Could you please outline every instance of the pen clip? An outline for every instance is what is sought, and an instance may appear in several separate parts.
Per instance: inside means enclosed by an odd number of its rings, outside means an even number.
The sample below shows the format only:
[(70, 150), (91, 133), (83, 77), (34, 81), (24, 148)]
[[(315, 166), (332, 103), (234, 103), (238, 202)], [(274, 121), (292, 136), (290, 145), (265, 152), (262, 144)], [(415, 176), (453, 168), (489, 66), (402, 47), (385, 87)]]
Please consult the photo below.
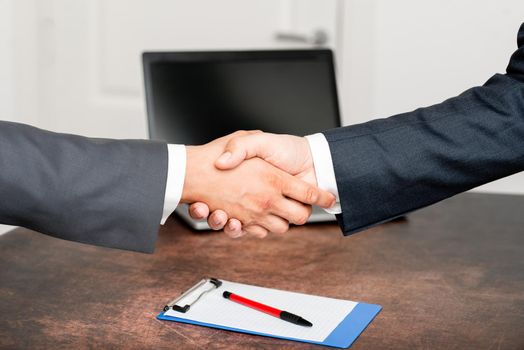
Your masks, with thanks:
[[(170, 302), (164, 306), (163, 311), (165, 312), (171, 309), (178, 312), (185, 313), (189, 310), (192, 305), (193, 305), (199, 300), (206, 294), (214, 289), (218, 288), (222, 285), (222, 281), (215, 278), (204, 278), (188, 290), (175, 299)], [(203, 291), (191, 302), (183, 306), (177, 305), (178, 302), (184, 299), (198, 289), (206, 284), (206, 283), (210, 283), (211, 285), (209, 288)]]

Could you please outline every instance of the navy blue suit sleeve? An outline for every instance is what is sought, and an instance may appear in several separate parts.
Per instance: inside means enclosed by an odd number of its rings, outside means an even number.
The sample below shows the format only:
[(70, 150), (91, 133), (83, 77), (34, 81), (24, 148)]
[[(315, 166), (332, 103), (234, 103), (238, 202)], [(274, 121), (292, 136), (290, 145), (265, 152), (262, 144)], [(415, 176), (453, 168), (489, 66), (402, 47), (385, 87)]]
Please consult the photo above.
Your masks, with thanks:
[(475, 187), (524, 170), (524, 23), (518, 34), (518, 50), (512, 55), (506, 74), (495, 74), (483, 86), (471, 88), (458, 96), (447, 100), (439, 104), (384, 119), (380, 119), (357, 125), (334, 129), (324, 132), (330, 146), (342, 209), (338, 219), (345, 236), (394, 218)]

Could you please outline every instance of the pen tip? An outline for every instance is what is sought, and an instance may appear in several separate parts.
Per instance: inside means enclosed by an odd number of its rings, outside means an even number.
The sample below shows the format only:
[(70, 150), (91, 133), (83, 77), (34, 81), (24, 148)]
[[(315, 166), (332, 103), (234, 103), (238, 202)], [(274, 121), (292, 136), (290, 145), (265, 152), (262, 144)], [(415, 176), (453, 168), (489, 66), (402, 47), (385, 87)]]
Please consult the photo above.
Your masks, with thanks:
[(299, 320), (299, 324), (300, 324), (307, 327), (312, 327), (312, 323), (302, 318)]

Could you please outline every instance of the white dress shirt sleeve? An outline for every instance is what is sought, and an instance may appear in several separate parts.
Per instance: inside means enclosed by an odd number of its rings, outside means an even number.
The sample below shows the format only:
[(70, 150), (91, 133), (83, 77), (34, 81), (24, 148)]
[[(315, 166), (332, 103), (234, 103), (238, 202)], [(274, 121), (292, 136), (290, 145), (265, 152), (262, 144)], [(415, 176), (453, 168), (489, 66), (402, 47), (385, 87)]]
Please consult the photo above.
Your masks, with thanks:
[(168, 168), (166, 188), (162, 218), (160, 223), (163, 225), (167, 219), (179, 204), (182, 194), (185, 177), (186, 165), (186, 149), (185, 145), (168, 144)]
[(333, 164), (329, 145), (325, 137), (322, 133), (317, 133), (315, 134), (306, 136), (312, 155), (318, 187), (333, 193), (336, 197), (336, 204), (332, 207), (328, 209), (323, 209), (330, 214), (338, 214), (342, 213), (337, 185), (336, 181)]

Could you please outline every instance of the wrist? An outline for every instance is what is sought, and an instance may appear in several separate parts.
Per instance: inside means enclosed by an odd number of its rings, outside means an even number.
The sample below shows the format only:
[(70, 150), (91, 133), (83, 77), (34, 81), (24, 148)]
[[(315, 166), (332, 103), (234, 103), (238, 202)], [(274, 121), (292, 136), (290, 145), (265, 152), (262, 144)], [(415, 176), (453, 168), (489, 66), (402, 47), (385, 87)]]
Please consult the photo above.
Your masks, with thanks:
[(185, 176), (182, 193), (180, 201), (182, 203), (193, 203), (198, 201), (199, 174), (204, 173), (199, 168), (203, 162), (199, 158), (199, 146), (186, 146), (186, 169)]
[(310, 170), (309, 182), (315, 185), (316, 186), (318, 186), (317, 175), (316, 177), (317, 172), (316, 172), (314, 160), (312, 151), (311, 146), (306, 136), (302, 137), (301, 137), (303, 144), (304, 151), (306, 155), (305, 159), (306, 165), (305, 167)]

